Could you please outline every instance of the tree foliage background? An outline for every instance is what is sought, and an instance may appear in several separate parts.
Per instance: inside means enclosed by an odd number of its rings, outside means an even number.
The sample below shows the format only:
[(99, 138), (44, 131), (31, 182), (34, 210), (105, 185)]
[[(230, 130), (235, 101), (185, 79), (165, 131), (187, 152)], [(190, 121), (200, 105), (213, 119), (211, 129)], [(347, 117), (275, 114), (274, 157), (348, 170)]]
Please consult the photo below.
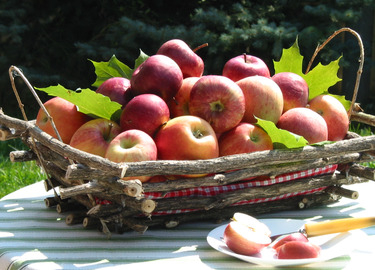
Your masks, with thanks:
[[(279, 58), (283, 48), (288, 48), (294, 43), (297, 37), (302, 54), (309, 60), (315, 48), (336, 30), (344, 26), (351, 27), (360, 33), (364, 28), (372, 32), (373, 22), (360, 28), (356, 28), (368, 14), (372, 14), (375, 0), (333, 0), (323, 1), (257, 0), (253, 1), (201, 0), (180, 1), (166, 0), (136, 0), (132, 1), (100, 0), (66, 1), (50, 0), (18, 1), (10, 0), (0, 2), (0, 105), (8, 115), (14, 115), (19, 111), (9, 82), (8, 69), (13, 64), (22, 69), (25, 75), (34, 86), (43, 87), (60, 83), (70, 89), (90, 87), (95, 80), (93, 66), (88, 60), (107, 61), (113, 55), (131, 67), (140, 50), (150, 55), (154, 54), (162, 43), (173, 38), (183, 39), (193, 48), (205, 43), (210, 44), (197, 52), (205, 60), (205, 74), (220, 74), (224, 63), (232, 57), (245, 52), (263, 58), (272, 70), (272, 61)], [(353, 81), (346, 79), (345, 74), (353, 75), (344, 70), (356, 71), (359, 52), (357, 41), (353, 38), (346, 35), (331, 42), (320, 54), (317, 62), (327, 63), (343, 55), (341, 64), (344, 69), (343, 87), (342, 94), (351, 95)], [(18, 82), (21, 96), (27, 110), (34, 118), (38, 109), (37, 104), (22, 82)], [(372, 36), (365, 42), (366, 58), (365, 70), (369, 71), (373, 64), (371, 57)], [(370, 106), (374, 102), (373, 98), (365, 97), (362, 102)], [(42, 99), (48, 98), (41, 94)]]

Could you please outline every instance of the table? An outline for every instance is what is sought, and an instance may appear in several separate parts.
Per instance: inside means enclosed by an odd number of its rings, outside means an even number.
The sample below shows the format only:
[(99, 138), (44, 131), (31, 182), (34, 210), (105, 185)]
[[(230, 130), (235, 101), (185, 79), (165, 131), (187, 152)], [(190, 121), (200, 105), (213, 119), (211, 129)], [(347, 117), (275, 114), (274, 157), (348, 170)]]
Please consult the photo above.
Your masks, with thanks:
[[(220, 225), (212, 222), (196, 222), (181, 225), (174, 229), (149, 229), (143, 235), (135, 232), (127, 232), (120, 235), (114, 233), (109, 240), (103, 233), (93, 230), (86, 230), (80, 225), (69, 226), (65, 224), (65, 216), (58, 214), (55, 210), (46, 207), (43, 200), (48, 196), (52, 195), (51, 191), (46, 193), (42, 182), (38, 182), (8, 195), (0, 200), (0, 270), (7, 269), (35, 269), (39, 270), (68, 269), (168, 269), (267, 269), (269, 268), (247, 263), (223, 254), (210, 247), (206, 240), (206, 236), (211, 230)], [(357, 200), (342, 199), (337, 203), (319, 208), (296, 211), (286, 211), (264, 215), (260, 218), (288, 218), (319, 221), (329, 219), (375, 215), (375, 182), (370, 182), (346, 187), (358, 191), (360, 195)], [(361, 230), (369, 236), (351, 254), (334, 259), (327, 262), (314, 264), (304, 267), (310, 269), (375, 269), (374, 263), (375, 251), (375, 226), (367, 228)]]

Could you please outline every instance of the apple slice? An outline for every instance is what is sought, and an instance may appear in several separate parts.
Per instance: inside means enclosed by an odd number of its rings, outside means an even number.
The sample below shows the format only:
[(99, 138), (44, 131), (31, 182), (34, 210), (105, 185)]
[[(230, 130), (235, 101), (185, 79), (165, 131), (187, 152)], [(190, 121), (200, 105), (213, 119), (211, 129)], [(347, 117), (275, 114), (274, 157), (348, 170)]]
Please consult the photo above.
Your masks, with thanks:
[(224, 231), (224, 235), (223, 237), (224, 241), (229, 249), (238, 254), (249, 256), (255, 255), (260, 252), (260, 251), (271, 243), (271, 239), (266, 235), (262, 232), (258, 232), (240, 222), (236, 221), (231, 221), (227, 226)]
[(277, 255), (278, 259), (298, 259), (317, 258), (320, 254), (320, 247), (310, 242), (295, 241), (291, 241), (282, 245), (279, 249)]
[(296, 241), (307, 242), (309, 241), (307, 237), (303, 234), (299, 232), (295, 232), (297, 233), (293, 233), (286, 235), (276, 242), (273, 246), (274, 249), (277, 250), (283, 245), (288, 242), (292, 241)]
[(256, 232), (262, 233), (269, 237), (271, 234), (271, 232), (267, 225), (261, 222), (257, 219), (249, 215), (244, 213), (237, 212), (233, 215), (232, 220), (235, 221), (239, 222), (253, 230), (255, 232)]

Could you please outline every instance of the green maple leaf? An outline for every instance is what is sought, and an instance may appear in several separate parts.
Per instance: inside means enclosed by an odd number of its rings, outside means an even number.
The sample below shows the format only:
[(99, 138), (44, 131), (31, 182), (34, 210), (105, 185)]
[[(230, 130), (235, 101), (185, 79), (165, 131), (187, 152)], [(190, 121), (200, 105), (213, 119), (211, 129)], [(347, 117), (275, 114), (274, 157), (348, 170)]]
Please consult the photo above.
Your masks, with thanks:
[[(67, 89), (61, 85), (54, 86), (50, 86), (45, 88), (36, 88), (37, 90), (45, 92), (51, 96), (58, 96), (76, 105), (79, 111), (95, 118), (102, 118), (118, 122), (121, 114), (121, 106), (119, 103), (112, 101), (108, 97), (98, 93), (90, 89), (83, 89), (73, 90)], [(129, 68), (128, 66), (117, 59), (115, 55), (112, 56), (108, 62), (97, 62), (90, 60), (93, 64), (95, 69), (96, 79), (92, 86), (97, 87), (101, 85), (106, 80), (113, 77), (124, 77), (130, 79), (135, 69), (146, 60), (149, 56), (140, 51), (140, 55), (135, 61), (134, 69)]]
[(146, 54), (141, 50), (140, 49), (140, 53), (138, 57), (135, 61), (135, 63), (134, 70), (146, 60), (149, 56)]
[(109, 61), (105, 62), (97, 62), (90, 60), (94, 66), (96, 77), (97, 75), (96, 81), (91, 86), (98, 87), (106, 80), (113, 77), (122, 77), (130, 79), (135, 69), (149, 57), (140, 49), (140, 55), (135, 61), (134, 69), (132, 69), (128, 66), (117, 59), (115, 55), (112, 56)]
[(290, 132), (289, 131), (277, 128), (275, 124), (271, 121), (265, 120), (258, 118), (257, 119), (256, 125), (260, 127), (270, 136), (273, 143), (274, 149), (293, 148), (297, 148), (302, 147), (308, 145), (308, 141), (303, 137)]
[(79, 89), (75, 91), (67, 89), (59, 84), (60, 85), (45, 87), (47, 88), (36, 88), (37, 90), (45, 92), (51, 96), (57, 96), (62, 98), (76, 105), (78, 110), (83, 113), (91, 116), (95, 118), (102, 118), (115, 121), (117, 122), (119, 120), (121, 112), (121, 106), (119, 103), (111, 101), (108, 97), (98, 93), (90, 89)]
[(273, 61), (274, 65), (275, 73), (288, 72), (292, 72), (297, 74), (305, 78), (305, 75), (302, 70), (303, 62), (303, 57), (300, 53), (300, 51), (298, 46), (298, 42), (296, 39), (296, 41), (291, 47), (287, 49), (283, 48), (281, 57), (279, 61)]
[(97, 62), (90, 60), (93, 64), (95, 69), (96, 76), (97, 76), (96, 80), (92, 85), (92, 86), (97, 87), (101, 85), (104, 81), (112, 77), (121, 77), (130, 78), (133, 72), (131, 68), (124, 64), (120, 61), (113, 55), (109, 61), (105, 62)]
[(309, 86), (309, 100), (319, 95), (324, 94), (332, 95), (336, 98), (343, 104), (346, 109), (350, 109), (350, 101), (347, 101), (344, 96), (338, 95), (333, 95), (329, 93), (329, 88), (333, 86), (341, 80), (337, 75), (339, 68), (340, 68), (339, 63), (341, 57), (334, 61), (333, 61), (326, 65), (319, 63), (311, 70), (306, 74), (302, 71), (303, 63), (303, 57), (300, 53), (297, 39), (296, 41), (291, 47), (287, 49), (283, 49), (281, 57), (279, 61), (274, 61), (274, 65), (275, 73), (286, 72), (292, 72), (297, 74), (304, 78)]

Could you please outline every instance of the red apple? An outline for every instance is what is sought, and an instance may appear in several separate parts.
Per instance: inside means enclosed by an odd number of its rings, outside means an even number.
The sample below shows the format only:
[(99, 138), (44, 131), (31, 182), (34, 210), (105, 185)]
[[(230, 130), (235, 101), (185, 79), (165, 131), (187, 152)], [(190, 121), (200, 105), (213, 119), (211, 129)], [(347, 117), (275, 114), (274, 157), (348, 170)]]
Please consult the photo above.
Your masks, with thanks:
[(334, 97), (329, 95), (320, 95), (310, 100), (309, 104), (309, 108), (314, 111), (321, 115), (325, 120), (327, 124), (328, 132), (328, 140), (333, 141), (338, 141), (343, 139), (346, 135), (348, 131), (349, 127), (349, 118), (346, 110), (342, 103)]
[(244, 54), (232, 58), (225, 63), (222, 73), (222, 75), (231, 79), (235, 82), (246, 77), (257, 75), (261, 76), (270, 77), (270, 72), (268, 67), (263, 60), (255, 56)]
[(173, 98), (181, 86), (183, 78), (183, 75), (181, 70), (177, 63), (169, 57), (162, 55), (153, 55), (148, 58), (140, 65), (136, 69), (133, 73), (131, 79), (131, 87), (134, 95), (149, 93), (155, 94), (161, 97), (168, 103), (171, 98)]
[(320, 142), (328, 140), (328, 130), (327, 125), (323, 117), (314, 111), (308, 108), (298, 107), (297, 108), (293, 108), (285, 112), (280, 118), (277, 124), (277, 128), (283, 129), (298, 135), (302, 136), (311, 144)]
[(283, 98), (281, 90), (277, 84), (269, 78), (261, 76), (251, 76), (240, 80), (236, 82), (242, 90), (245, 98), (245, 112), (242, 121), (251, 123), (255, 123), (257, 121), (255, 117), (261, 118), (262, 119), (271, 121), (276, 124), (282, 114), (283, 106)]
[(121, 104), (123, 108), (131, 98), (130, 84), (130, 80), (126, 78), (120, 77), (113, 77), (106, 80), (97, 88), (96, 92), (104, 95), (109, 97), (111, 101), (114, 101), (120, 104)]
[(257, 151), (268, 150), (273, 150), (273, 144), (271, 139), (269, 135), (261, 128), (252, 124), (243, 122), (238, 125), (232, 129), (221, 135), (219, 139), (219, 144), (220, 156), (232, 155), (236, 154), (249, 153)]
[(284, 105), (283, 112), (284, 112), (292, 108), (299, 107), (306, 107), (308, 102), (309, 94), (309, 89), (308, 85), (304, 79), (300, 75), (290, 72), (281, 72), (273, 75), (271, 79), (277, 83), (281, 90), (283, 94), (284, 101)]
[(188, 115), (184, 116), (180, 116), (169, 120), (157, 133), (155, 137), (155, 141), (158, 151), (158, 158), (164, 160), (189, 160), (204, 159), (217, 158), (219, 154), (218, 142), (214, 131), (208, 122), (201, 118), (195, 116)]
[(179, 66), (183, 74), (183, 78), (192, 77), (198, 77), (202, 76), (204, 69), (204, 63), (200, 56), (197, 55), (188, 45), (185, 41), (178, 39), (172, 39), (162, 44), (160, 48), (158, 49), (157, 54), (161, 54), (169, 57), (173, 59)]
[[(71, 138), (78, 128), (89, 120), (91, 118), (82, 113), (77, 111), (77, 107), (72, 103), (66, 100), (59, 97), (55, 97), (43, 103), (46, 109), (52, 118), (54, 123), (61, 138), (64, 143), (69, 144)], [(43, 109), (40, 108), (37, 115), (36, 120), (36, 125), (43, 131), (56, 138), (58, 137), (53, 128), (52, 125)]]
[(244, 95), (240, 87), (234, 82), (226, 77), (218, 75), (208, 75), (202, 77), (196, 82), (191, 90), (189, 108), (191, 114), (202, 118), (209, 122), (215, 131), (218, 134), (229, 130), (239, 124), (243, 117), (245, 110), (245, 100)]
[(278, 259), (300, 259), (315, 258), (319, 257), (320, 253), (320, 247), (314, 244), (309, 242), (299, 241), (291, 241), (282, 245), (278, 250), (278, 251), (277, 255)]
[(224, 232), (223, 239), (229, 249), (238, 254), (246, 255), (247, 256), (251, 256), (256, 254), (260, 252), (260, 251), (271, 243), (271, 239), (263, 233), (255, 231), (243, 224), (239, 222), (235, 221), (231, 221), (226, 227)]
[(304, 234), (297, 232), (296, 233), (292, 233), (285, 236), (276, 242), (274, 246), (273, 244), (273, 248), (277, 250), (283, 245), (288, 242), (293, 241), (298, 241), (307, 242), (309, 241), (307, 237)]
[(179, 116), (186, 115), (190, 115), (189, 107), (190, 95), (191, 90), (193, 86), (200, 78), (201, 77), (189, 77), (184, 79), (180, 88), (175, 96), (171, 101), (169, 105), (171, 117), (173, 118)]
[(105, 119), (94, 119), (89, 121), (84, 124), (75, 132), (70, 141), (70, 146), (86, 152), (104, 157), (109, 144), (115, 136), (116, 137), (121, 131), (120, 126), (115, 122)]
[[(114, 162), (130, 162), (149, 161), (157, 159), (157, 149), (154, 140), (146, 133), (140, 130), (133, 129), (122, 132), (113, 139), (110, 143), (108, 147), (106, 153), (104, 157)], [(138, 179), (142, 182), (148, 181), (152, 176), (144, 176), (124, 177), (123, 179), (127, 180), (134, 179)]]
[(152, 94), (142, 94), (137, 96), (130, 100), (123, 110), (120, 119), (120, 124), (123, 131), (131, 129), (138, 129), (143, 131), (147, 133), (148, 135), (153, 136), (160, 127), (162, 125), (168, 121), (170, 117), (169, 109), (165, 101), (160, 97), (156, 95)]

